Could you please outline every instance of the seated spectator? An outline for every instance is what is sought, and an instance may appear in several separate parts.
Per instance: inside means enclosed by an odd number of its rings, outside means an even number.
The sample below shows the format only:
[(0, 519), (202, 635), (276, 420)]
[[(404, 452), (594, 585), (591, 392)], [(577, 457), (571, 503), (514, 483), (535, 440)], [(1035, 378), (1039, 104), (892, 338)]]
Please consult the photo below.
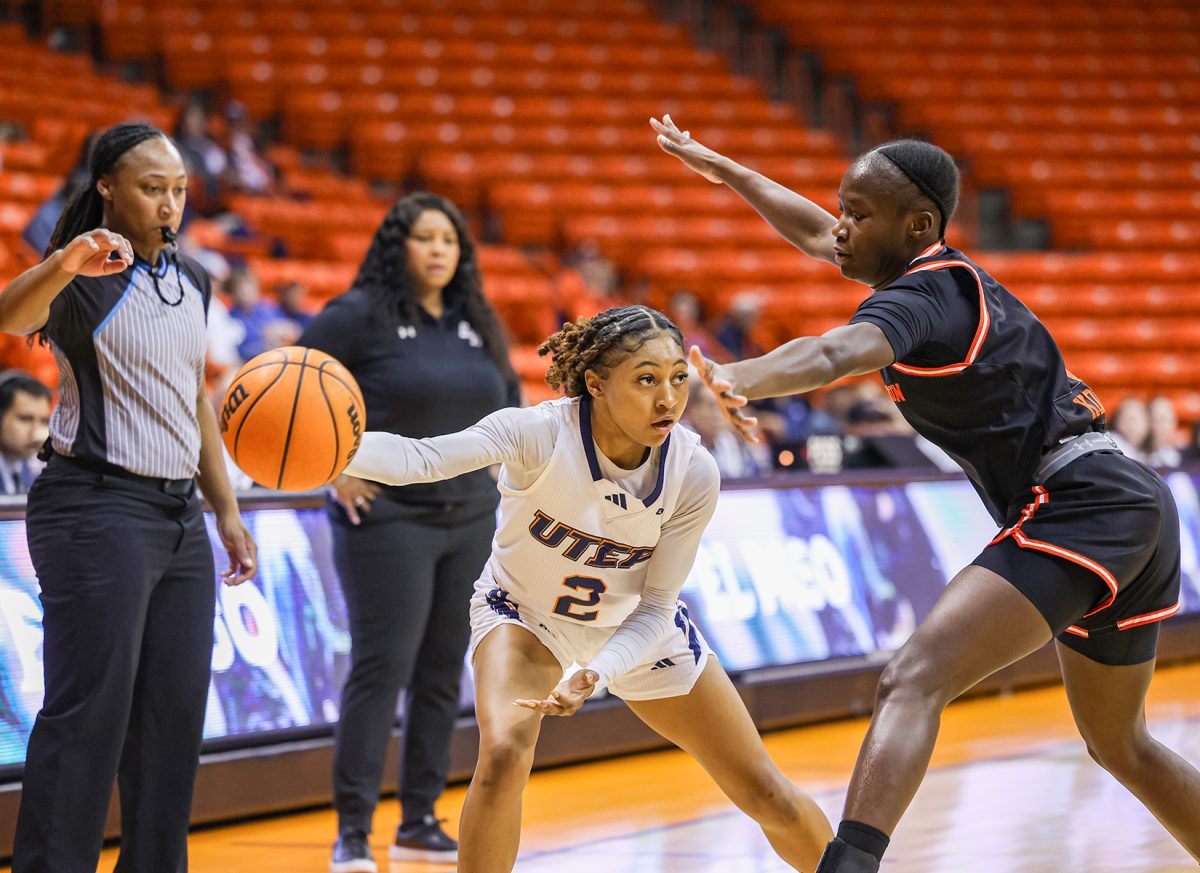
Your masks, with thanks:
[(743, 439), (725, 419), (715, 398), (698, 377), (690, 381), (688, 405), (685, 410), (684, 423), (699, 435), (703, 444), (714, 457), (723, 478), (734, 479), (769, 475), (772, 470), (771, 452), (762, 441), (758, 443), (750, 443)]
[(675, 292), (670, 301), (668, 314), (680, 329), (687, 349), (694, 345), (699, 347), (705, 356), (722, 363), (729, 360), (726, 352), (715, 339), (705, 326), (700, 303), (694, 294), (685, 290)]
[(238, 190), (256, 194), (271, 194), (277, 186), (277, 171), (274, 165), (260, 153), (255, 137), (253, 122), (249, 117), (245, 105), (235, 99), (226, 105), (224, 115), (227, 124), (228, 136), (227, 154), (232, 170), (233, 183)]
[(595, 242), (582, 242), (564, 258), (564, 267), (555, 278), (554, 283), (557, 299), (558, 319), (562, 321), (573, 321), (580, 317), (592, 317), (604, 310), (623, 303), (619, 274), (614, 264), (604, 257)]
[(281, 317), (268, 322), (265, 326), (262, 333), (265, 350), (275, 349), (296, 344), (302, 332), (301, 326), (291, 318)]
[(313, 314), (307, 302), (307, 288), (299, 281), (290, 281), (281, 284), (276, 289), (276, 299), (283, 316), (297, 324), (302, 332), (313, 319)]
[(1119, 404), (1109, 418), (1109, 433), (1121, 449), (1127, 456), (1143, 462), (1147, 461), (1147, 448), (1150, 437), (1150, 423), (1149, 414), (1145, 403), (1136, 397), (1128, 397)]
[(68, 173), (61, 188), (40, 206), (23, 231), (22, 237), (38, 256), (44, 255), (52, 237), (54, 229), (66, 206), (78, 190), (91, 182), (89, 159), (91, 147), (96, 137), (96, 133), (90, 133), (83, 140), (75, 167)]
[(193, 190), (192, 194), (201, 194), (204, 202), (215, 202), (220, 196), (222, 180), (230, 165), (225, 149), (209, 134), (207, 113), (199, 103), (191, 102), (182, 111), (175, 132), (175, 139), (192, 180), (198, 184)]
[(23, 370), (8, 370), (0, 374), (0, 493), (11, 495), (27, 493), (34, 480), (45, 464), (35, 457), (48, 438), (52, 391)]
[(1190, 434), (1190, 438), (1185, 447), (1182, 454), (1182, 460), (1194, 462), (1200, 459), (1200, 421), (1196, 421), (1193, 425)]
[(237, 268), (231, 271), (226, 281), (226, 290), (231, 302), (229, 312), (233, 319), (242, 325), (244, 334), (237, 348), (238, 355), (243, 361), (247, 361), (271, 347), (266, 338), (270, 325), (284, 317), (278, 306), (262, 299), (258, 280), (251, 272), (243, 268)]
[(752, 334), (762, 318), (763, 301), (760, 295), (750, 292), (738, 293), (733, 299), (727, 315), (714, 330), (715, 339), (726, 349), (733, 359), (739, 360), (760, 356), (766, 352)]
[(1180, 463), (1182, 456), (1179, 435), (1178, 419), (1174, 404), (1170, 398), (1164, 395), (1159, 395), (1151, 399), (1148, 406), (1149, 424), (1149, 434), (1147, 444), (1148, 464), (1158, 467), (1173, 467)]

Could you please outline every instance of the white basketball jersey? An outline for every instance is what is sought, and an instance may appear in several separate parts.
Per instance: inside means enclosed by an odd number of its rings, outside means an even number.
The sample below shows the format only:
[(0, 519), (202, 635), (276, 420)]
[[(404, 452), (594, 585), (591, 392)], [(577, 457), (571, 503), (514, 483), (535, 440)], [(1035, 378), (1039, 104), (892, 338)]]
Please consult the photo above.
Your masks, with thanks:
[(546, 402), (561, 417), (554, 451), (542, 474), (526, 489), (514, 490), (501, 472), (499, 522), (492, 553), (484, 573), (518, 608), (523, 603), (550, 615), (599, 627), (619, 625), (638, 604), (644, 585), (647, 564), (658, 543), (661, 527), (673, 515), (693, 452), (703, 450), (696, 434), (677, 425), (650, 463), (658, 463), (652, 491), (636, 496), (602, 476), (591, 431), (590, 402), (574, 398)]

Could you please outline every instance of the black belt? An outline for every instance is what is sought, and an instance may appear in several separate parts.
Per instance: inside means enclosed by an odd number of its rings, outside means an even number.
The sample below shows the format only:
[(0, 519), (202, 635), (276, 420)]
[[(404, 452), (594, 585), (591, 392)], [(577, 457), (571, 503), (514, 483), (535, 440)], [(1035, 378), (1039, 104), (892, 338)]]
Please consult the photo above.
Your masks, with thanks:
[(54, 457), (69, 465), (94, 473), (119, 478), (154, 490), (177, 495), (190, 495), (193, 491), (196, 483), (194, 478), (176, 479), (149, 477), (134, 473), (120, 466), (96, 459), (76, 456), (68, 456), (55, 452)]

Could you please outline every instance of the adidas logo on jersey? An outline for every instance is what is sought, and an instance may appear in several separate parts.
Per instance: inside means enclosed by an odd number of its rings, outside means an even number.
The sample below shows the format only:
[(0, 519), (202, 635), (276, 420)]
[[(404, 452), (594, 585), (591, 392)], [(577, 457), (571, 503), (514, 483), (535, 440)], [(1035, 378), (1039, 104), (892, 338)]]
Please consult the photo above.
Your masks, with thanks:
[(625, 493), (617, 493), (610, 495), (606, 495), (605, 499), (608, 501), (613, 503), (623, 509), (627, 509), (627, 499)]
[(675, 666), (675, 662), (668, 658), (657, 661), (651, 668), (651, 670), (657, 670)]

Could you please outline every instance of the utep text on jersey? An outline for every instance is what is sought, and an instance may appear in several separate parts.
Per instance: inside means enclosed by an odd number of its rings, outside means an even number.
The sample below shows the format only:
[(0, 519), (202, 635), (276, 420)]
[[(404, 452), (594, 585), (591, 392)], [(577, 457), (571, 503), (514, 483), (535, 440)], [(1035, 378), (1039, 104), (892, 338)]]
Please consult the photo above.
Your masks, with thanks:
[(586, 566), (609, 569), (630, 569), (649, 559), (654, 552), (654, 547), (641, 547), (625, 545), (607, 538), (595, 536), (578, 530), (567, 524), (557, 521), (540, 510), (536, 510), (529, 528), (530, 535), (539, 543), (550, 548), (558, 549), (566, 540), (568, 545), (562, 551), (562, 555), (573, 561), (580, 561), (591, 551), (590, 557), (584, 562)]

